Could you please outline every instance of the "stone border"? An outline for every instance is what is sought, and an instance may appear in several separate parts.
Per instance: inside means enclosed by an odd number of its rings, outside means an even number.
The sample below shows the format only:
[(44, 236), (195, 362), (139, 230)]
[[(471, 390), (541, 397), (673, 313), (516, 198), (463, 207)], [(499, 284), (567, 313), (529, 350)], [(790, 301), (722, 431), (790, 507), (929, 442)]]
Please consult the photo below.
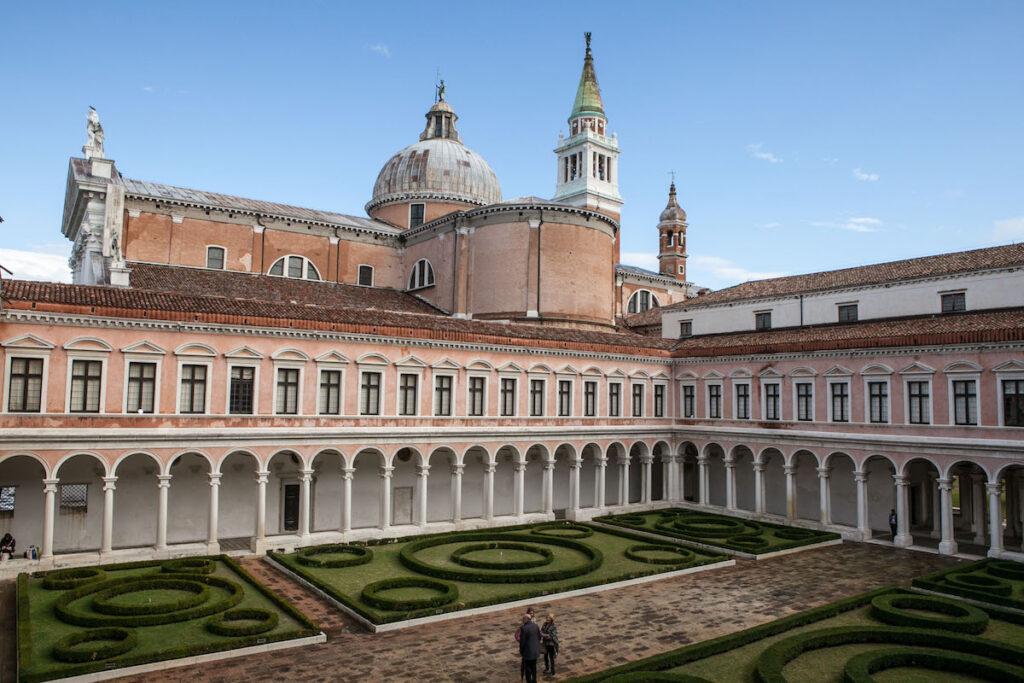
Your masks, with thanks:
[(540, 600), (556, 600), (590, 594), (604, 591), (722, 567), (735, 566), (735, 560), (731, 559), (720, 562), (702, 565), (630, 579), (561, 592), (535, 596), (530, 598), (444, 613), (443, 614), (381, 624), (375, 624), (281, 564), (268, 557), (263, 560), (293, 580), (308, 588), (356, 620), (373, 633), (379, 633), (475, 615), (499, 611), (519, 606), (535, 604)]
[(1024, 610), (1012, 607), (1005, 606), (952, 594), (918, 587), (912, 585), (909, 590), (923, 594), (961, 601), (978, 607), (1001, 610), (1024, 615)]

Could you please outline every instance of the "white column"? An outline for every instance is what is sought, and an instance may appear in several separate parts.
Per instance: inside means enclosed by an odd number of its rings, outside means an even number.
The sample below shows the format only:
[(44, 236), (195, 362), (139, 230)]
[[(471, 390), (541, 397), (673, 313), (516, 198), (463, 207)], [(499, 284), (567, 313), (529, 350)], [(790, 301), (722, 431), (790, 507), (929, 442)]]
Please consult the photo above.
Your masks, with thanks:
[(1002, 489), (1001, 483), (997, 481), (995, 482), (988, 482), (984, 485), (988, 494), (989, 504), (989, 519), (990, 541), (989, 549), (987, 553), (987, 557), (1001, 557), (1003, 550), (1003, 531), (1001, 509), (1001, 502), (1000, 498)]
[(619, 505), (628, 505), (629, 501), (629, 475), (630, 463), (629, 456), (620, 457), (619, 462), (620, 473), (619, 482)]
[(494, 517), (494, 476), (496, 468), (496, 463), (487, 463), (484, 468), (484, 508), (485, 516), (488, 521), (493, 521)]
[(726, 508), (729, 510), (736, 510), (736, 505), (735, 469), (736, 464), (735, 460), (729, 456), (723, 459), (725, 471), (726, 487)]
[(594, 499), (596, 508), (604, 508), (606, 504), (605, 496), (606, 470), (608, 460), (606, 456), (600, 456), (595, 458), (595, 494)]
[(930, 490), (931, 498), (931, 505), (932, 509), (931, 514), (932, 529), (930, 534), (932, 538), (941, 538), (941, 509), (940, 502), (941, 494), (938, 489), (938, 479), (936, 479), (936, 485)]
[(972, 473), (971, 477), (973, 484), (971, 495), (973, 500), (971, 501), (973, 514), (972, 527), (974, 534), (973, 543), (980, 545), (984, 545), (985, 541), (985, 522), (984, 518), (985, 514), (984, 475), (979, 473)]
[(167, 541), (168, 513), (168, 496), (172, 475), (168, 474), (157, 475), (158, 483), (158, 496), (157, 544), (155, 548), (159, 551), (166, 550), (168, 546)]
[(222, 475), (221, 473), (208, 473), (210, 489), (208, 524), (208, 535), (207, 540), (208, 552), (213, 553), (219, 552), (218, 532), (219, 518), (219, 492), (220, 482)]
[(766, 509), (765, 500), (765, 479), (764, 474), (766, 467), (765, 463), (761, 462), (755, 460), (753, 464), (754, 476), (755, 502), (755, 512), (759, 514), (764, 514)]
[(641, 461), (642, 480), (641, 503), (650, 503), (652, 500), (652, 472), (653, 456), (645, 456)]
[(665, 496), (669, 502), (674, 502), (679, 499), (678, 490), (678, 458), (674, 455), (667, 455), (664, 460), (666, 469), (663, 479), (667, 488)]
[(570, 471), (569, 484), (570, 488), (569, 493), (569, 508), (574, 511), (580, 510), (580, 478), (582, 462), (581, 458), (577, 457), (569, 460)]
[(909, 528), (909, 508), (907, 490), (909, 483), (909, 479), (907, 475), (893, 475), (896, 488), (897, 498), (897, 534), (894, 540), (894, 544), (898, 547), (907, 547), (911, 545), (913, 541)]
[(868, 520), (867, 489), (867, 485), (869, 474), (867, 471), (854, 471), (854, 477), (856, 482), (857, 502), (857, 526), (861, 540), (867, 540), (871, 538), (871, 531)]
[(553, 472), (555, 465), (555, 461), (544, 461), (543, 466), (543, 479), (542, 488), (543, 512), (546, 514), (553, 514)]
[(352, 483), (354, 476), (355, 468), (351, 467), (342, 467), (343, 490), (343, 498), (341, 522), (341, 531), (344, 533), (350, 532), (352, 528)]
[(256, 552), (259, 552), (259, 545), (266, 539), (266, 493), (270, 475), (269, 471), (258, 470), (255, 474), (257, 485), (257, 505), (255, 529), (255, 536), (257, 544)]
[(299, 471), (300, 489), (300, 516), (299, 533), (303, 543), (307, 542), (310, 536), (311, 524), (311, 483), (314, 471), (310, 469), (303, 469)]
[(707, 464), (708, 460), (708, 456), (702, 454), (697, 457), (698, 469), (699, 497), (699, 501), (700, 505), (708, 505), (709, 500), (708, 491), (708, 469)]
[(428, 482), (430, 465), (419, 465), (416, 469), (418, 480), (419, 495), (418, 506), (418, 518), (417, 522), (420, 527), (425, 527), (427, 523)]
[(41, 559), (45, 559), (52, 558), (53, 554), (54, 523), (56, 494), (59, 479), (43, 479), (44, 489), (44, 512)]
[(939, 554), (953, 555), (957, 553), (957, 544), (954, 539), (953, 524), (952, 497), (953, 479), (938, 479), (937, 483), (940, 501), (941, 531), (941, 540), (939, 546)]
[(112, 538), (114, 506), (114, 494), (116, 486), (117, 476), (103, 478), (104, 503), (103, 512), (103, 522), (101, 548), (101, 554), (112, 553)]
[(451, 521), (456, 524), (460, 522), (462, 517), (462, 478), (465, 466), (462, 464), (451, 465), (451, 498), (452, 504), (451, 517)]
[(521, 517), (524, 513), (524, 485), (526, 462), (516, 461), (513, 462), (514, 472), (514, 516)]
[(379, 505), (379, 528), (382, 530), (389, 530), (391, 526), (391, 484), (394, 466), (381, 466), (379, 469), (380, 482)]
[(824, 525), (831, 525), (831, 501), (830, 476), (831, 468), (825, 467), (817, 468), (819, 480), (820, 523)]
[(797, 465), (784, 465), (783, 469), (786, 477), (786, 514), (788, 519), (794, 520), (797, 516), (797, 502), (796, 479)]

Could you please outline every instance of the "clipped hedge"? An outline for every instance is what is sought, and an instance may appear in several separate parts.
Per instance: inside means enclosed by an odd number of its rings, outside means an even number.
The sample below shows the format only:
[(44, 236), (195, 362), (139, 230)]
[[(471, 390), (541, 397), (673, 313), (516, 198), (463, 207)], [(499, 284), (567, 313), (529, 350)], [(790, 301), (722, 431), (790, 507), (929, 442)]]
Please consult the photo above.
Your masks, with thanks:
[(60, 570), (48, 572), (43, 580), (43, 587), (49, 590), (66, 590), (76, 588), (90, 583), (104, 580), (106, 576), (104, 570), (94, 567), (86, 567)]
[(646, 671), (617, 674), (609, 678), (603, 679), (603, 683), (713, 683), (707, 679), (695, 676), (679, 673)]
[(161, 571), (169, 573), (188, 573), (211, 574), (216, 570), (216, 562), (208, 558), (181, 558), (162, 562), (161, 567)]
[[(685, 564), (691, 562), (695, 559), (695, 555), (692, 551), (680, 546), (659, 545), (651, 544), (638, 544), (625, 549), (624, 554), (627, 558), (637, 562), (650, 564), (669, 565)], [(660, 558), (650, 557), (640, 554), (645, 551), (652, 551), (671, 552), (680, 556), (677, 558)]]
[[(379, 609), (394, 611), (406, 611), (427, 609), (439, 607), (454, 602), (458, 597), (458, 587), (454, 584), (425, 577), (395, 577), (377, 581), (369, 584), (364, 587), (361, 594), (361, 599), (368, 604)], [(416, 599), (393, 599), (382, 596), (381, 592), (399, 588), (424, 588), (441, 592), (439, 595)]]
[[(368, 547), (343, 544), (329, 544), (299, 550), (296, 556), (296, 560), (305, 565), (317, 568), (341, 568), (369, 563), (373, 558), (373, 552)], [(326, 560), (316, 556), (327, 554), (344, 554), (352, 556), (350, 557)]]
[(1012, 585), (1006, 581), (1000, 578), (980, 573), (953, 573), (945, 577), (946, 583), (954, 587), (971, 589), (987, 593), (1000, 597), (1010, 597), (1013, 591)]
[(850, 657), (844, 668), (844, 680), (848, 683), (872, 683), (876, 680), (872, 674), (888, 669), (899, 667), (923, 668), (947, 673), (955, 673), (1000, 683), (1007, 681), (1024, 679), (1024, 669), (992, 659), (961, 652), (940, 652), (933, 649), (905, 647), (874, 650)]
[[(871, 615), (883, 622), (896, 626), (919, 628), (930, 628), (977, 635), (985, 631), (989, 622), (989, 617), (985, 612), (978, 608), (962, 602), (939, 597), (901, 594), (891, 594), (875, 597), (871, 603)], [(938, 614), (927, 615), (907, 610), (922, 610)]]
[(1016, 581), (1024, 582), (1024, 564), (1006, 560), (990, 560), (984, 568), (985, 572), (995, 577)]
[[(55, 643), (51, 652), (52, 656), (59, 661), (75, 663), (95, 661), (111, 658), (129, 651), (137, 645), (137, 635), (135, 631), (122, 628), (111, 627), (79, 631), (66, 635)], [(86, 643), (94, 643), (88, 647), (77, 647)]]
[(670, 521), (663, 521), (656, 524), (656, 528), (661, 529), (665, 526), (670, 526), (674, 529), (691, 536), (716, 540), (725, 537), (747, 533), (745, 523), (741, 520), (736, 520), (714, 516), (694, 515), (686, 518), (678, 517)]
[[(207, 630), (218, 635), (231, 637), (261, 634), (274, 629), (279, 624), (279, 618), (276, 612), (259, 608), (240, 608), (226, 611), (211, 617), (205, 623)], [(240, 621), (255, 621), (258, 623), (231, 623)]]
[[(168, 613), (190, 608), (207, 601), (210, 596), (210, 586), (190, 580), (171, 579), (159, 576), (155, 577), (141, 577), (137, 580), (127, 581), (101, 590), (94, 594), (90, 605), (93, 610), (102, 614), (122, 616), (131, 616)], [(189, 592), (191, 596), (172, 601), (140, 604), (118, 604), (110, 601), (117, 596), (147, 590), (173, 590)]]
[[(470, 568), (504, 570), (516, 570), (529, 569), (547, 565), (553, 562), (553, 552), (546, 548), (531, 544), (497, 541), (473, 544), (456, 549), (449, 558), (454, 562)], [(540, 555), (539, 559), (500, 562), (496, 561), (475, 560), (464, 556), (470, 553), (493, 549), (522, 551)]]
[[(593, 529), (584, 525), (567, 522), (555, 522), (551, 523), (546, 523), (536, 526), (531, 530), (531, 534), (539, 535), (547, 537), (558, 538), (580, 539), (592, 536), (595, 533)], [(571, 533), (560, 533), (566, 531)]]
[[(1005, 575), (1018, 568), (1024, 573), (1024, 564), (1010, 561), (990, 558), (967, 564), (959, 564), (912, 580), (912, 587), (952, 595), (1011, 609), (1024, 610), (1024, 599), (1016, 597), (1012, 594), (1012, 585), (1006, 581), (1021, 581)], [(985, 587), (970, 583), (957, 578), (967, 575), (982, 576), (988, 579), (1000, 581), (1002, 585), (1011, 587), (1011, 593), (1005, 594), (1005, 588), (999, 590), (1004, 594), (999, 594)], [(1002, 575), (991, 571), (992, 565), (996, 566), (995, 572), (1001, 572)]]

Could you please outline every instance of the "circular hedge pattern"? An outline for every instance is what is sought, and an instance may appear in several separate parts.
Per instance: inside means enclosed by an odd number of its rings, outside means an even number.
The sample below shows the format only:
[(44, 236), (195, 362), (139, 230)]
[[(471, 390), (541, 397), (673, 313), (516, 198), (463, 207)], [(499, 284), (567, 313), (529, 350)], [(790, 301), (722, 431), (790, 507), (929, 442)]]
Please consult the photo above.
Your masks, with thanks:
[(965, 675), (997, 683), (1021, 678), (1021, 668), (992, 659), (967, 653), (947, 653), (929, 648), (904, 647), (872, 650), (852, 657), (848, 660), (844, 668), (844, 679), (851, 683), (867, 683), (875, 680), (872, 674), (896, 667), (912, 667)]
[(815, 536), (818, 532), (807, 529), (792, 527), (786, 527), (784, 528), (779, 528), (774, 530), (774, 535), (779, 538), (787, 540), (804, 540)]
[[(367, 604), (380, 609), (395, 611), (407, 611), (437, 607), (454, 602), (458, 597), (458, 588), (454, 584), (425, 577), (398, 577), (373, 582), (364, 587), (360, 598)], [(392, 599), (380, 594), (385, 591), (398, 588), (426, 588), (440, 592), (440, 595), (417, 599)]]
[[(240, 602), (244, 596), (243, 588), (235, 582), (212, 575), (192, 574), (167, 574), (158, 576), (128, 577), (90, 583), (68, 591), (61, 595), (54, 604), (54, 612), (60, 620), (73, 625), (98, 628), (111, 626), (128, 627), (147, 626), (179, 622), (206, 616), (227, 610)], [(159, 613), (146, 613), (133, 608), (132, 614), (113, 615), (88, 613), (71, 604), (85, 597), (116, 587), (125, 587), (121, 593), (144, 589), (138, 585), (156, 581), (163, 582), (162, 587), (174, 579), (201, 584), (226, 591), (228, 595), (216, 600), (207, 599), (200, 604)]]
[[(95, 593), (91, 602), (91, 608), (96, 612), (109, 615), (129, 616), (161, 614), (190, 608), (209, 600), (210, 588), (202, 583), (190, 580), (174, 579), (166, 579), (161, 576), (154, 577), (145, 577), (111, 586)], [(123, 604), (110, 601), (118, 596), (148, 590), (169, 590), (186, 592), (192, 594), (182, 599), (172, 599), (154, 603)]]
[[(672, 565), (688, 563), (692, 562), (695, 558), (694, 553), (687, 549), (679, 546), (658, 545), (650, 544), (639, 544), (628, 548), (623, 552), (627, 558), (642, 563)], [(674, 553), (678, 557), (672, 558), (649, 557), (640, 553), (652, 551)]]
[(49, 572), (43, 579), (43, 587), (50, 590), (69, 590), (90, 583), (104, 580), (106, 576), (104, 570), (97, 568), (75, 568)]
[(212, 574), (216, 568), (216, 563), (214, 560), (205, 558), (183, 558), (181, 559), (169, 560), (162, 563), (161, 568), (163, 572), (174, 573), (185, 573)]
[(767, 548), (771, 543), (766, 539), (756, 535), (754, 536), (737, 536), (729, 538), (729, 543), (743, 550), (758, 551)]
[[(543, 566), (553, 562), (553, 552), (546, 548), (530, 544), (494, 541), (494, 542), (467, 545), (457, 549), (451, 554), (450, 559), (463, 566), (480, 569), (515, 570), (528, 569)], [(468, 554), (486, 550), (514, 550), (539, 555), (539, 558), (527, 560), (493, 561), (480, 560), (464, 557)]]
[(531, 534), (559, 538), (565, 538), (578, 539), (592, 536), (594, 533), (593, 529), (582, 525), (569, 523), (556, 523), (540, 524), (531, 530)]
[[(901, 594), (885, 594), (875, 597), (871, 602), (871, 612), (872, 616), (886, 623), (898, 626), (946, 630), (977, 635), (983, 632), (988, 626), (989, 618), (984, 611), (965, 603), (938, 597)], [(909, 611), (918, 610), (936, 613), (932, 615)]]
[(977, 573), (956, 573), (946, 575), (945, 580), (949, 585), (974, 590), (981, 591), (1002, 597), (1009, 597), (1012, 593), (1013, 588), (1011, 584), (1000, 578)]
[[(76, 632), (63, 637), (54, 644), (52, 651), (53, 658), (60, 661), (73, 663), (86, 662), (105, 659), (119, 655), (129, 651), (134, 648), (137, 642), (137, 636), (135, 631), (122, 628), (111, 627), (85, 630)], [(81, 646), (89, 643), (87, 647)]]
[[(639, 526), (644, 526), (646, 522), (645, 516), (625, 514), (612, 517), (613, 521), (628, 525)], [(671, 515), (662, 515), (668, 520), (674, 519), (677, 515), (674, 513)]]
[(985, 572), (992, 576), (1011, 580), (1024, 581), (1024, 564), (1019, 563), (1007, 560), (991, 560), (985, 567)]
[[(303, 549), (296, 554), (296, 561), (304, 565), (317, 568), (341, 568), (369, 563), (373, 558), (372, 550), (363, 546), (340, 544), (330, 544)], [(330, 559), (321, 559), (316, 556), (329, 554), (333, 555), (340, 554), (349, 555), (349, 557)]]
[[(257, 608), (241, 608), (226, 611), (209, 618), (206, 623), (207, 630), (218, 635), (233, 637), (255, 635), (273, 630), (278, 624), (279, 620), (278, 614), (269, 610)], [(244, 623), (240, 624), (232, 622), (253, 622), (257, 623)]]
[[(726, 518), (695, 515), (684, 518), (678, 518), (670, 522), (671, 526), (681, 532), (689, 535), (710, 538), (722, 538), (746, 533), (745, 521)], [(661, 527), (666, 522), (661, 522), (656, 526)]]
[(603, 679), (602, 683), (712, 683), (707, 679), (687, 674), (662, 671), (641, 671), (637, 672), (627, 672), (615, 675), (611, 677)]

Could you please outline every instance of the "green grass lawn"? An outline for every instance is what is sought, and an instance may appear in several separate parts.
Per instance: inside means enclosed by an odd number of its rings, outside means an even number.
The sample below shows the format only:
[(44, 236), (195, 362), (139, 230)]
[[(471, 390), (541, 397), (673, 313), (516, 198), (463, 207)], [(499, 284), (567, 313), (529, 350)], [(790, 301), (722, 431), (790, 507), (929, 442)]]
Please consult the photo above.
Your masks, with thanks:
[(959, 565), (914, 579), (913, 585), (920, 588), (975, 600), (1002, 607), (1024, 610), (1024, 563), (989, 558), (966, 565)]
[[(380, 624), (540, 596), (727, 560), (726, 556), (694, 548), (685, 556), (660, 550), (644, 551), (642, 557), (659, 559), (662, 563), (632, 560), (625, 555), (627, 549), (640, 545), (652, 545), (651, 541), (628, 532), (612, 533), (586, 527), (594, 532), (585, 538), (575, 538), (553, 531), (549, 537), (530, 533), (540, 524), (401, 539), (397, 542), (372, 545), (372, 562), (339, 568), (309, 566), (301, 562), (297, 554), (271, 554), (272, 559), (314, 584), (339, 601), (376, 624)], [(400, 554), (407, 545), (437, 537), (442, 543), (414, 552), (415, 559), (443, 572), (465, 573), (462, 578), (441, 578), (442, 584), (455, 584), (458, 597), (449, 603), (414, 609), (386, 609), (366, 603), (362, 591), (370, 583), (401, 577), (431, 578), (401, 563)], [(484, 544), (481, 535), (492, 542), (515, 538), (515, 544), (525, 544), (528, 549), (486, 548), (464, 553), (460, 559), (487, 564), (524, 561), (543, 562), (545, 549), (551, 556), (550, 562), (532, 568), (510, 569), (466, 566), (452, 559), (452, 554), (461, 548)], [(600, 552), (600, 565), (579, 575), (555, 580), (516, 582), (525, 574), (583, 568), (593, 560), (586, 550), (557, 544), (562, 537)], [(442, 596), (442, 590), (420, 586), (383, 589), (377, 594), (389, 600), (413, 600)], [(318, 560), (353, 557), (345, 554), (316, 554)], [(476, 577), (512, 580), (504, 583), (480, 582)]]
[(773, 524), (695, 510), (675, 508), (652, 511), (611, 515), (597, 517), (594, 521), (630, 529), (647, 532), (682, 540), (709, 545), (725, 550), (738, 551), (757, 555), (809, 545), (840, 538), (840, 534)]
[[(122, 655), (76, 663), (61, 661), (52, 656), (54, 645), (63, 638), (98, 627), (76, 625), (63, 621), (55, 611), (55, 603), (72, 589), (54, 590), (43, 587), (45, 574), (21, 575), (18, 582), (19, 656), (20, 681), (38, 681), (222, 650), (316, 634), (320, 630), (299, 612), (261, 586), (231, 560), (222, 556), (214, 559), (215, 569), (210, 575), (241, 587), (241, 600), (229, 609), (257, 608), (275, 613), (279, 622), (273, 629), (255, 635), (233, 636), (217, 635), (206, 629), (207, 616), (166, 624), (147, 626), (122, 626), (137, 636), (136, 645)], [(105, 601), (110, 606), (123, 609), (172, 607), (174, 601), (195, 596), (193, 591), (155, 587), (116, 595)], [(162, 571), (160, 561), (100, 567), (106, 573), (99, 581), (107, 582), (127, 578), (170, 576)], [(108, 616), (92, 610), (93, 593), (71, 601), (67, 606), (77, 614), (100, 618)], [(208, 597), (200, 604), (223, 600), (232, 594), (232, 590), (210, 585)], [(252, 619), (229, 622), (239, 626), (256, 624)], [(71, 648), (75, 650), (89, 649), (87, 643)]]
[[(872, 676), (874, 681), (947, 681), (1018, 680), (1024, 673), (1024, 615), (988, 608), (988, 624), (979, 635), (963, 635), (949, 629), (929, 629), (895, 626), (874, 615), (871, 602), (883, 595), (920, 595), (897, 589), (884, 589), (709, 641), (703, 642), (574, 680), (578, 683), (607, 680), (644, 681), (644, 672), (688, 676), (689, 681), (752, 683), (759, 680), (757, 668), (771, 658), (773, 645), (776, 652), (792, 643), (820, 636), (831, 628), (864, 629), (873, 634), (867, 638), (873, 642), (838, 642), (806, 650), (796, 656), (783, 658), (779, 679), (795, 683), (838, 683), (844, 680), (844, 670), (856, 655), (879, 655), (881, 651), (900, 647), (920, 647), (939, 656), (955, 655), (957, 650), (973, 656), (987, 657), (1011, 668), (1008, 673), (995, 677), (975, 677), (968, 673), (913, 666), (884, 666)], [(894, 631), (915, 632), (920, 644), (907, 646), (894, 642), (900, 637), (891, 635)], [(943, 618), (943, 614), (929, 610), (907, 608), (906, 613), (933, 618)], [(963, 645), (953, 647), (938, 641), (942, 638), (962, 638)], [(986, 653), (987, 643), (1003, 649)]]

